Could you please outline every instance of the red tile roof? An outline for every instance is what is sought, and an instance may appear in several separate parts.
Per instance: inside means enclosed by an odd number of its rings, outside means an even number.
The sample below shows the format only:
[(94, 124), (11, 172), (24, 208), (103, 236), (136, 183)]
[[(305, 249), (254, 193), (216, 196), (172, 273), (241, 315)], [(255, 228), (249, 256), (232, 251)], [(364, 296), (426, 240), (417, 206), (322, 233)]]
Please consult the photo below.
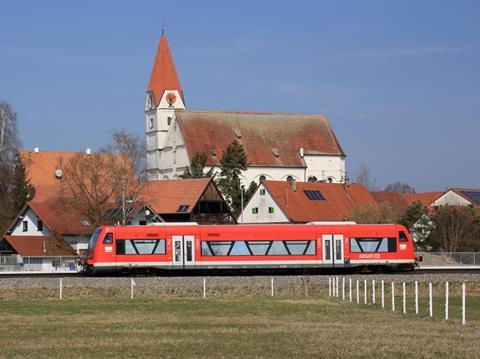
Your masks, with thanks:
[(383, 192), (371, 192), (372, 196), (376, 199), (378, 203), (385, 203), (390, 206), (397, 217), (401, 216), (406, 210), (410, 205), (407, 201), (404, 195), (398, 192), (387, 192), (381, 191)]
[(345, 155), (325, 115), (307, 115), (299, 114), (208, 111), (176, 110), (176, 116), (190, 159), (197, 153), (205, 153), (207, 157), (207, 165), (218, 165), (224, 151), (235, 139), (243, 145), (251, 165), (256, 166), (306, 167), (304, 160), (300, 155), (299, 150), (303, 148), (305, 154)]
[(20, 156), (23, 163), (26, 168), (27, 175), (32, 185), (36, 187), (39, 185), (58, 185), (61, 180), (55, 176), (55, 171), (62, 168), (59, 167), (60, 159), (67, 161), (77, 154), (77, 152), (56, 152), (42, 151), (37, 153), (30, 151), (22, 150), (24, 151), (20, 151)]
[(56, 199), (43, 202), (30, 201), (27, 206), (31, 208), (49, 230), (53, 232), (53, 234), (57, 236), (72, 235), (90, 235), (94, 229), (91, 225), (84, 225), (80, 222), (86, 219), (77, 209), (69, 205), (63, 204)]
[[(375, 200), (371, 195), (366, 188), (359, 184), (351, 184), (347, 186), (343, 184), (335, 184), (315, 182), (297, 182), (295, 192), (291, 187), (289, 183), (284, 181), (265, 181), (264, 185), (275, 201), (281, 208), (290, 221), (300, 223), (315, 221), (342, 221), (346, 220), (346, 215), (356, 206), (368, 204), (376, 204)], [(326, 200), (310, 200), (304, 192), (304, 190), (318, 190)]]
[(73, 256), (77, 255), (73, 249), (62, 239), (53, 237), (37, 236), (15, 236), (5, 235), (4, 240), (9, 243), (16, 253), (22, 256)]
[(147, 90), (153, 92), (155, 96), (155, 100), (157, 104), (159, 103), (165, 90), (177, 90), (179, 93), (184, 103), (183, 91), (180, 84), (179, 78), (176, 71), (172, 55), (171, 54), (166, 37), (164, 33), (162, 33), (154, 63)]
[(409, 206), (417, 202), (421, 202), (424, 207), (429, 208), (434, 201), (444, 194), (444, 192), (423, 192), (421, 193), (407, 194), (403, 194), (403, 196), (408, 204)]
[(168, 180), (151, 181), (147, 182), (146, 186), (142, 192), (141, 198), (142, 202), (148, 203), (153, 210), (160, 215), (176, 213), (180, 205), (189, 205), (188, 210), (182, 213), (191, 213), (194, 207), (199, 200), (209, 184), (211, 180), (210, 178), (203, 178), (201, 179), (190, 179)]

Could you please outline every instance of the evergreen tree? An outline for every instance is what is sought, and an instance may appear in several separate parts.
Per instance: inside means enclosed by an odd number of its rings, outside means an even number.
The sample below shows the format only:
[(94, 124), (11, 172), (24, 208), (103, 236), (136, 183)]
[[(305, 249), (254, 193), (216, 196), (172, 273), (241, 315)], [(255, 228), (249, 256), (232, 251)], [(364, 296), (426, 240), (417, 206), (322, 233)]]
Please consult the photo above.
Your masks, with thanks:
[(192, 159), (191, 166), (186, 168), (184, 174), (179, 177), (184, 179), (195, 178), (203, 178), (212, 177), (213, 173), (213, 167), (205, 174), (204, 171), (207, 159), (207, 155), (204, 153), (196, 153)]
[(27, 177), (25, 167), (18, 154), (15, 159), (13, 171), (11, 181), (11, 198), (13, 206), (14, 211), (17, 212), (26, 204), (26, 202), (33, 198), (35, 193), (35, 189)]
[(413, 227), (413, 226), (422, 216), (427, 215), (428, 215), (428, 210), (423, 206), (421, 202), (417, 201), (417, 202), (409, 206), (403, 215), (399, 218), (398, 223), (403, 225), (409, 229), (411, 231)]
[(242, 145), (235, 140), (235, 141), (231, 143), (223, 153), (222, 159), (220, 161), (220, 173), (217, 180), (217, 185), (231, 208), (235, 216), (239, 214), (241, 209), (241, 198), (243, 193), (244, 204), (245, 204), (256, 189), (256, 183), (252, 181), (247, 189), (241, 186), (240, 176), (242, 172), (246, 170), (248, 166), (248, 160), (247, 155)]

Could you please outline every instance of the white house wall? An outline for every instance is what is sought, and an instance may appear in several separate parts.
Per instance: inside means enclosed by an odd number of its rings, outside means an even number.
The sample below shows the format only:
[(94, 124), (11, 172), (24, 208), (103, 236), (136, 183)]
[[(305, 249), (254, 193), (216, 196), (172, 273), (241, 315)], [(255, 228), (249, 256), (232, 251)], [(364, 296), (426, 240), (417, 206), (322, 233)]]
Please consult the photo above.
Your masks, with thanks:
[(445, 205), (456, 206), (467, 206), (471, 204), (471, 203), (464, 198), (453, 191), (449, 190), (444, 194), (432, 203), (433, 206), (441, 206)]
[[(243, 222), (252, 224), (259, 223), (287, 223), (290, 221), (288, 219), (275, 202), (263, 185), (260, 185), (254, 194), (251, 199), (246, 205), (243, 212)], [(269, 207), (273, 207), (273, 214), (269, 214)], [(258, 213), (252, 213), (253, 208), (258, 208)], [(261, 189), (265, 189), (265, 195), (260, 195)], [(241, 215), (238, 219), (238, 223), (241, 223)]]
[[(43, 223), (43, 230), (38, 232), (37, 224), (38, 218), (34, 212), (29, 208), (24, 215), (24, 218), (19, 220), (17, 224), (14, 228), (11, 235), (18, 236), (50, 236), (51, 232), (46, 227)], [(28, 225), (28, 231), (23, 232), (23, 221), (27, 221)]]

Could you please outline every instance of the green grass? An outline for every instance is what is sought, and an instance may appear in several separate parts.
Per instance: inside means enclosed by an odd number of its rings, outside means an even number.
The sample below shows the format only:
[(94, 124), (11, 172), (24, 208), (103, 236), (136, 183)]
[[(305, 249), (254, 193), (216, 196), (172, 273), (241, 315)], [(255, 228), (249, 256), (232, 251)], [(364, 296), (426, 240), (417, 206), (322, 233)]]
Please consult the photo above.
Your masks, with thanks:
[[(346, 303), (326, 297), (263, 297), (169, 298), (148, 298), (124, 299), (116, 296), (111, 298), (55, 299), (0, 299), (0, 357), (144, 357), (198, 357), (202, 358), (265, 357), (365, 357), (459, 357), (480, 357), (480, 322), (471, 320), (463, 327), (457, 320), (446, 322), (440, 318), (430, 319), (423, 312), (422, 317), (411, 314), (392, 313), (388, 308), (383, 310), (377, 306)], [(478, 298), (470, 298), (470, 306), (479, 308)], [(401, 310), (401, 303), (397, 297), (397, 308)]]

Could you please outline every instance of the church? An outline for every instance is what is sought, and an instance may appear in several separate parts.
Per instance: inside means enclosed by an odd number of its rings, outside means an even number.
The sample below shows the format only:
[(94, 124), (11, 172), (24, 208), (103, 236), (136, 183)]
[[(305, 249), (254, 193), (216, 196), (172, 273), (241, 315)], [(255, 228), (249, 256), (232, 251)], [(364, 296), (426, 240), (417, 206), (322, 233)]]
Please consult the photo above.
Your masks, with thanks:
[(145, 115), (148, 180), (166, 180), (179, 178), (190, 164), (193, 157), (197, 154), (203, 154), (207, 156), (206, 170), (213, 168), (218, 169), (223, 152), (232, 141), (241, 142), (247, 154), (249, 165), (247, 170), (242, 173), (242, 182), (247, 185), (252, 181), (259, 183), (265, 180), (311, 182), (344, 183), (346, 179), (345, 161), (346, 155), (334, 133), (326, 116), (322, 114), (296, 114), (265, 112), (241, 112), (198, 110), (187, 109), (185, 98), (165, 34), (162, 32), (147, 89), (145, 105)]

